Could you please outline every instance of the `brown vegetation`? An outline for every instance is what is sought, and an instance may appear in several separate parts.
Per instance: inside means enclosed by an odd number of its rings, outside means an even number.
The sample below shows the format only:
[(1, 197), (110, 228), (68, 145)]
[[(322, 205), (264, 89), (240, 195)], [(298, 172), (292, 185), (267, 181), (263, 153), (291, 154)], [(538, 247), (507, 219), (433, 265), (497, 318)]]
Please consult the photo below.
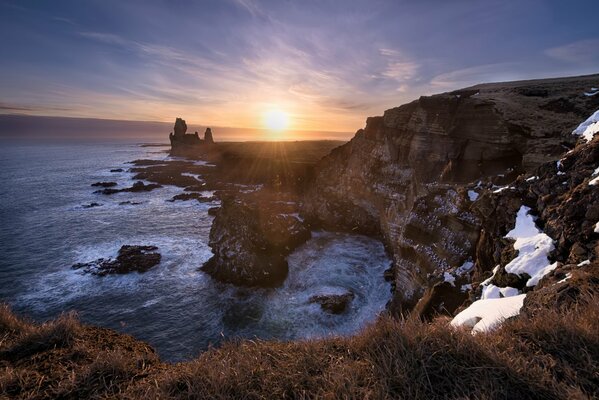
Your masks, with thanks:
[(230, 342), (217, 349), (211, 349), (192, 361), (173, 365), (160, 362), (152, 349), (128, 336), (104, 329), (81, 325), (71, 314), (45, 324), (36, 325), (17, 318), (4, 306), (0, 313), (0, 398), (220, 398), (266, 399), (283, 398), (403, 398), (407, 399), (458, 398), (494, 399), (499, 398), (592, 398), (598, 396), (599, 380), (599, 297), (588, 295), (568, 310), (547, 309), (530, 317), (521, 317), (510, 320), (495, 332), (473, 336), (467, 332), (450, 328), (444, 318), (431, 323), (423, 323), (415, 318), (399, 321), (384, 317), (355, 337), (292, 342), (254, 341), (245, 340)]

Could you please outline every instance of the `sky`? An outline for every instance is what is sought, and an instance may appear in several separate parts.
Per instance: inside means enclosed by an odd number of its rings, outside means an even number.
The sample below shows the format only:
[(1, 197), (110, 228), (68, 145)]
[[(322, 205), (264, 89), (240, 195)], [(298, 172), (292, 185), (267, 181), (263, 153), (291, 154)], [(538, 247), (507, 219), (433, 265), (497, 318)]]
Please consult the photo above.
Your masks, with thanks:
[(0, 113), (155, 121), (172, 121), (180, 115), (191, 124), (263, 129), (273, 111), (287, 115), (289, 130), (353, 132), (363, 126), (366, 118), (423, 96), (484, 82), (599, 73), (599, 0), (544, 1), (540, 0), (505, 1), (484, 0), (373, 0), (363, 1), (341, 0), (168, 0), (55, 0), (0, 0)]

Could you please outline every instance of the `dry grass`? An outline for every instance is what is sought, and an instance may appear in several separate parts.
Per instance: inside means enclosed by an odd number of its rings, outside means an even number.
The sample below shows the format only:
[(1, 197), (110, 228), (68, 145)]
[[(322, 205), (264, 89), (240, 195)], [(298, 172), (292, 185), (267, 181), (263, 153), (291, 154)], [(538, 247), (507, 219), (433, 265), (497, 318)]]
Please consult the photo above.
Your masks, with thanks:
[[(599, 380), (599, 298), (591, 296), (568, 311), (549, 310), (530, 318), (522, 317), (506, 322), (502, 328), (492, 333), (473, 336), (467, 332), (449, 328), (445, 319), (428, 324), (412, 319), (399, 321), (384, 317), (355, 337), (285, 343), (268, 341), (239, 341), (227, 343), (220, 348), (207, 351), (194, 361), (171, 365), (158, 362), (143, 352), (144, 346), (133, 349), (129, 340), (120, 344), (118, 334), (105, 352), (99, 349), (93, 335), (84, 334), (91, 328), (79, 326), (70, 316), (39, 327), (15, 319), (5, 307), (0, 314), (1, 333), (9, 339), (0, 348), (1, 356), (0, 396), (19, 398), (117, 398), (240, 399), (309, 398), (378, 399), (383, 398), (416, 399), (446, 398), (451, 399), (535, 399), (594, 398), (598, 396)], [(48, 371), (38, 364), (42, 359), (61, 372), (47, 379)], [(65, 336), (64, 329), (72, 328), (74, 333)], [(40, 344), (42, 336), (51, 344)]]

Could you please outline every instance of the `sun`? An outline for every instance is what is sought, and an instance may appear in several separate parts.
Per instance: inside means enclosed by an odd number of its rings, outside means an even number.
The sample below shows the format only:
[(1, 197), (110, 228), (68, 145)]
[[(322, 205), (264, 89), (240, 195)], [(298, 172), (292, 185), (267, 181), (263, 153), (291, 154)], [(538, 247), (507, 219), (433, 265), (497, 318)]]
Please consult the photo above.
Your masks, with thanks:
[(272, 131), (279, 132), (283, 131), (287, 129), (289, 125), (289, 114), (279, 109), (273, 109), (268, 111), (264, 115), (264, 123), (267, 128)]

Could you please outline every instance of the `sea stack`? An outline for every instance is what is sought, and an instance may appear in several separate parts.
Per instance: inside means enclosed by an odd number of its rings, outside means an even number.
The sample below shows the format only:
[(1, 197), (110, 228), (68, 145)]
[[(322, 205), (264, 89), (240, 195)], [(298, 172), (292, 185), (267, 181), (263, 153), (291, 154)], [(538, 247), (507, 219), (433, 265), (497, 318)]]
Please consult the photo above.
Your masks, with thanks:
[(210, 128), (207, 128), (203, 140), (199, 138), (198, 132), (191, 134), (187, 134), (187, 123), (181, 118), (176, 118), (175, 124), (173, 129), (175, 133), (170, 133), (169, 137), (171, 144), (171, 148), (180, 150), (192, 147), (199, 146), (206, 144), (213, 144), (214, 142), (212, 132)]

